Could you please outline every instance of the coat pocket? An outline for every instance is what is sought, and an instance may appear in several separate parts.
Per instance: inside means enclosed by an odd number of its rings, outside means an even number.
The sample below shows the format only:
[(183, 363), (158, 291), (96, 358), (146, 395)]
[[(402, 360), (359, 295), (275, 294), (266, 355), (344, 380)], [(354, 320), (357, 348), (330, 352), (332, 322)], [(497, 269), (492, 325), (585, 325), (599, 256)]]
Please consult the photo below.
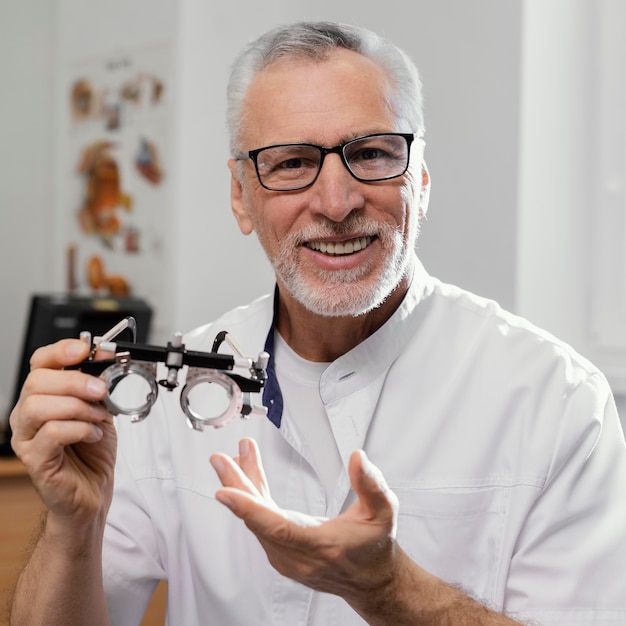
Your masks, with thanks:
[(495, 599), (504, 532), (506, 491), (503, 487), (427, 489), (392, 488), (400, 502), (398, 521), (398, 542), (405, 552), (421, 567), (476, 598), (491, 605)]

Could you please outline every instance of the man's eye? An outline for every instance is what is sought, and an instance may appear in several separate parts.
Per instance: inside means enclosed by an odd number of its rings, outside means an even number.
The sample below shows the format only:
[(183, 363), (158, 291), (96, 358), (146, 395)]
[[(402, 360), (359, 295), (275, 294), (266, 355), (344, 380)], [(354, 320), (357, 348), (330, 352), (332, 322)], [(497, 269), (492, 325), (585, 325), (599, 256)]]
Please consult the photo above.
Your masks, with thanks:
[(291, 158), (281, 162), (276, 165), (276, 169), (295, 169), (303, 167), (304, 165), (303, 159), (299, 158)]
[(318, 165), (316, 161), (310, 158), (302, 157), (290, 157), (292, 158), (283, 159), (276, 162), (272, 167), (272, 171), (301, 170), (305, 170), (316, 169)]
[(365, 148), (360, 151), (356, 156), (363, 160), (371, 160), (383, 157), (386, 154), (378, 148), (369, 147), (371, 148)]
[(356, 165), (369, 166), (389, 164), (396, 161), (401, 158), (401, 155), (391, 147), (371, 146), (364, 146), (347, 156), (348, 161), (352, 164)]

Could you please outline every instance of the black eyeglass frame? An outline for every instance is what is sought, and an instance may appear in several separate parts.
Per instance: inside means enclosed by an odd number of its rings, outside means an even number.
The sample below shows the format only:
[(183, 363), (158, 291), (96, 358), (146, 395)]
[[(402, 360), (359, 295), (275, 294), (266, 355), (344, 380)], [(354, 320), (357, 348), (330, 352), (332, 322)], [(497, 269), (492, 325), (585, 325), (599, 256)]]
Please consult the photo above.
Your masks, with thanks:
[[(416, 133), (374, 133), (351, 139), (333, 147), (325, 147), (307, 143), (278, 144), (267, 146), (241, 153), (234, 158), (238, 160), (245, 160), (249, 158), (254, 164), (258, 180), (262, 187), (270, 191), (282, 192), (303, 190), (312, 186), (316, 181), (321, 171), (326, 155), (335, 153), (339, 155), (344, 166), (353, 178), (361, 182), (370, 183), (385, 181), (401, 177), (406, 173), (410, 162), (410, 154), (411, 146), (416, 137)], [(320, 151), (320, 160), (316, 174), (312, 181), (302, 186), (279, 188), (269, 186), (264, 183), (259, 172), (257, 159), (259, 154), (267, 149), (287, 147), (290, 146), (300, 146), (314, 148)], [(353, 172), (348, 163), (345, 154), (345, 148), (357, 141), (382, 136), (396, 136), (404, 138), (407, 144), (407, 153), (406, 164), (402, 172), (389, 176), (374, 179), (360, 177)]]

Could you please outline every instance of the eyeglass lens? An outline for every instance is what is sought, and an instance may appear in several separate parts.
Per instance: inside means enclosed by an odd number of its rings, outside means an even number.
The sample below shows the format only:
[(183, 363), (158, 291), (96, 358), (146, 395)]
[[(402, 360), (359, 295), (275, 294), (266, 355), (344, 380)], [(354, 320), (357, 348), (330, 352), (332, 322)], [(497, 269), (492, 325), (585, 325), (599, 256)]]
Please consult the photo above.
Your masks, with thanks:
[[(263, 185), (276, 190), (291, 190), (307, 187), (316, 179), (322, 163), (325, 150), (312, 145), (302, 144), (293, 144), (266, 148), (258, 152), (256, 160), (257, 171)], [(364, 137), (345, 143), (342, 150), (344, 163), (355, 177), (364, 181), (374, 181), (397, 177), (403, 174), (408, 165), (409, 143), (404, 136), (389, 134)]]

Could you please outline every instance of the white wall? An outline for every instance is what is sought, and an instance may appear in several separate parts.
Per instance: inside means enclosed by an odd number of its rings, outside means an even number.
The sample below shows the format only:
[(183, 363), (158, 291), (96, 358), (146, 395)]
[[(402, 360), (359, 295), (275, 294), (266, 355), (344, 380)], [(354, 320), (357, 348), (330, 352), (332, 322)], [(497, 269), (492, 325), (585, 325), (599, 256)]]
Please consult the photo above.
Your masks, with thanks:
[(52, 255), (51, 238), (53, 207), (53, 129), (54, 47), (55, 4), (36, 0), (0, 0), (0, 321), (0, 343), (2, 350), (0, 361), (0, 419), (5, 415), (11, 396), (17, 369), (19, 347), (24, 329), (29, 292), (49, 289), (51, 279), (50, 262)]
[(270, 269), (255, 238), (244, 239), (238, 229), (230, 209), (230, 180), (226, 162), (229, 156), (225, 123), (225, 93), (230, 64), (236, 53), (249, 39), (280, 21), (280, 16), (285, 13), (282, 2), (211, 3), (200, 0), (190, 0), (180, 4), (179, 47), (179, 106), (177, 118), (177, 131), (179, 146), (176, 211), (177, 217), (176, 278), (172, 285), (175, 307), (174, 320), (177, 329), (186, 330), (207, 322), (226, 311), (268, 291), (273, 286)]
[(584, 349), (585, 249), (579, 246), (585, 230), (582, 193), (570, 183), (583, 173), (586, 135), (575, 130), (587, 117), (584, 85), (590, 41), (585, 23), (590, 4), (583, 0), (471, 0), (413, 0), (409, 20), (405, 1), (389, 0), (381, 6), (354, 0), (320, 0), (315, 4), (293, 1), (216, 3), (199, 0), (110, 0), (105, 7), (94, 0), (0, 0), (0, 75), (5, 85), (0, 120), (0, 207), (2, 318), (0, 333), (6, 356), (0, 362), (0, 393), (8, 394), (12, 385), (28, 293), (63, 289), (62, 253), (52, 248), (53, 211), (58, 192), (55, 152), (62, 148), (63, 137), (57, 137), (63, 67), (73, 55), (115, 50), (141, 41), (171, 39), (176, 51), (175, 165), (173, 176), (173, 216), (169, 273), (173, 328), (186, 330), (271, 288), (271, 273), (254, 238), (242, 238), (230, 213), (223, 95), (230, 63), (240, 45), (276, 23), (299, 18), (338, 19), (363, 24), (391, 37), (417, 60), (426, 86), (427, 156), (433, 182), (430, 213), (423, 229), (419, 252), (429, 270), (440, 277), (499, 300)]
[(520, 313), (586, 352), (588, 348), (588, 305), (590, 276), (588, 270), (592, 248), (589, 234), (592, 192), (591, 177), (592, 168), (591, 141), (594, 132), (592, 110), (594, 92), (591, 87), (595, 58), (593, 43), (593, 4), (585, 0), (531, 0), (524, 3), (522, 92), (518, 224), (517, 308)]

